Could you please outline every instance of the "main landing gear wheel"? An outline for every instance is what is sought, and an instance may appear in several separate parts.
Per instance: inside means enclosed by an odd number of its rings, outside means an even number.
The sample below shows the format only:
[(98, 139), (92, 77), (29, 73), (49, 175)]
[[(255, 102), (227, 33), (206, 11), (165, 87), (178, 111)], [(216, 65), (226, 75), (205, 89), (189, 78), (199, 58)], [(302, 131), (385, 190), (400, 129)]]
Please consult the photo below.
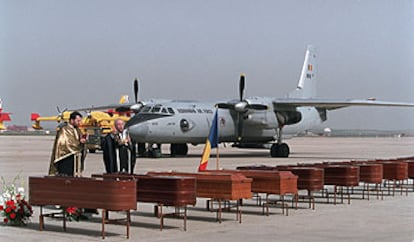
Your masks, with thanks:
[(187, 144), (183, 143), (185, 144), (171, 144), (170, 149), (171, 156), (174, 157), (178, 155), (179, 156), (186, 156), (188, 152), (188, 148)]
[(162, 157), (161, 148), (161, 144), (149, 144), (149, 145), (147, 153), (149, 158), (160, 158)]
[(285, 143), (280, 143), (282, 144), (275, 143), (274, 145), (273, 143), (270, 149), (270, 153), (271, 157), (288, 157), (290, 153), (290, 151), (289, 146)]
[(137, 148), (138, 153), (138, 157), (146, 157), (146, 144), (144, 143), (139, 143), (137, 144), (138, 150)]
[(162, 157), (161, 150), (162, 149), (157, 148), (153, 148), (155, 149), (152, 149), (148, 151), (150, 159), (151, 158), (160, 158)]

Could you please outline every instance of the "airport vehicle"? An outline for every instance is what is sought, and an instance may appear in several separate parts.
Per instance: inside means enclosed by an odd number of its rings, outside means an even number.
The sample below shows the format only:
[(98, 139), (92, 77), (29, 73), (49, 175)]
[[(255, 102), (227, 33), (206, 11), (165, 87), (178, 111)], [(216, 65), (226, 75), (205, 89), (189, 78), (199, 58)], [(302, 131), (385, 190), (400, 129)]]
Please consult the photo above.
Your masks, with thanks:
[(0, 97), (0, 130), (5, 130), (6, 128), (6, 126), (2, 123), (6, 121), (11, 121), (10, 114), (12, 113), (8, 112), (3, 112), (2, 109), (3, 111), (2, 105), (2, 101)]
[(171, 155), (186, 155), (188, 151), (188, 144), (204, 144), (209, 131), (215, 110), (218, 107), (219, 127), (219, 142), (232, 142), (234, 147), (245, 148), (269, 148), (271, 157), (289, 157), (290, 147), (282, 141), (282, 134), (296, 134), (310, 129), (327, 120), (327, 111), (352, 106), (383, 106), (414, 107), (413, 103), (388, 102), (380, 101), (371, 98), (366, 100), (333, 100), (316, 98), (317, 62), (317, 54), (314, 47), (308, 45), (299, 81), (296, 88), (286, 98), (266, 97), (254, 97), (244, 98), (245, 76), (241, 76), (239, 84), (239, 99), (225, 101), (209, 102), (187, 101), (168, 101), (149, 104), (142, 107), (139, 112), (128, 121), (126, 125), (132, 138), (140, 143), (159, 144), (170, 144)]

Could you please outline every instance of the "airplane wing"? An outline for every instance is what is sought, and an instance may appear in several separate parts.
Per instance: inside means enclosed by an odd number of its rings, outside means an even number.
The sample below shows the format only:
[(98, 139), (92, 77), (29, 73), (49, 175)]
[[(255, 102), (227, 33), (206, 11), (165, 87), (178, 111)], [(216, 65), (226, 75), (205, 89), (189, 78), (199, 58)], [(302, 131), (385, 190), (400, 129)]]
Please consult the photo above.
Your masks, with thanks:
[(144, 104), (144, 103), (140, 101), (136, 101), (135, 103), (131, 103), (130, 104), (128, 95), (122, 95), (118, 103), (116, 104), (112, 104), (100, 106), (92, 106), (87, 108), (83, 108), (73, 109), (70, 111), (83, 111), (87, 112), (96, 111), (110, 110), (114, 110), (117, 112), (127, 112), (131, 110), (135, 110), (138, 111)]
[(114, 110), (118, 112), (124, 112), (129, 111), (134, 104), (109, 104), (111, 105), (99, 106), (93, 106), (86, 108), (80, 108), (74, 109), (72, 110), (81, 111), (87, 111), (85, 112), (91, 111), (110, 110)]
[(414, 103), (401, 102), (381, 101), (373, 100), (369, 99), (365, 100), (350, 99), (346, 100), (324, 99), (308, 98), (310, 99), (290, 98), (280, 98), (272, 100), (274, 110), (291, 110), (297, 107), (304, 107), (309, 106), (329, 110), (333, 110), (353, 106), (371, 106), (394, 107), (414, 107)]
[(79, 111), (83, 111), (87, 112), (94, 111), (111, 110), (115, 110), (117, 112), (126, 112), (131, 111), (136, 112), (140, 111), (141, 108), (148, 104), (170, 102), (173, 100), (167, 99), (160, 99), (156, 98), (158, 99), (151, 99), (140, 101), (138, 101), (135, 103), (111, 104), (102, 106), (93, 106), (85, 108), (83, 106), (82, 108), (70, 109), (70, 111), (75, 111), (73, 110)]

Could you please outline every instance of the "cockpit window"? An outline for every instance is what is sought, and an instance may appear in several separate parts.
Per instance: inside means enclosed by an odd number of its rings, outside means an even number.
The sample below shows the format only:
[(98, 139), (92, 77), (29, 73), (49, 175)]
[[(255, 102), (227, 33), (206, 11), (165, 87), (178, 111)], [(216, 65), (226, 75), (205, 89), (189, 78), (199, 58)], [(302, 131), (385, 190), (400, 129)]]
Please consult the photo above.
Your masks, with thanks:
[(144, 106), (140, 111), (140, 113), (154, 113), (171, 114), (175, 114), (175, 113), (174, 109), (170, 107), (166, 107), (159, 104), (158, 104), (154, 106)]
[(146, 106), (140, 111), (143, 113), (149, 112), (149, 111), (151, 108), (151, 106)]
[(174, 110), (173, 109), (169, 107), (170, 108), (167, 108), (169, 113), (174, 114), (175, 114)]
[(152, 110), (150, 111), (153, 113), (158, 113), (160, 111), (161, 107), (157, 106), (154, 106)]

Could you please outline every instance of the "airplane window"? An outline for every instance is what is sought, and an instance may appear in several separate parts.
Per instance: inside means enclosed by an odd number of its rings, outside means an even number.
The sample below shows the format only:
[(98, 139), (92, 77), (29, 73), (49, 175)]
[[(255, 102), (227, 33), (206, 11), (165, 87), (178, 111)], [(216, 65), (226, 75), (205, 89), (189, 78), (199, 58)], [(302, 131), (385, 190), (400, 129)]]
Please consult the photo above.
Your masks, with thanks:
[(155, 107), (150, 111), (153, 113), (158, 113), (159, 112), (161, 108), (156, 106), (157, 107)]
[(195, 109), (191, 109), (186, 108), (182, 109), (178, 109), (178, 112), (181, 113), (196, 113), (196, 110)]
[(169, 107), (168, 110), (169, 113), (174, 114), (175, 114), (174, 110), (173, 109)]
[(142, 110), (141, 112), (146, 113), (144, 112), (149, 112), (149, 111), (151, 108), (151, 106), (145, 106)]

